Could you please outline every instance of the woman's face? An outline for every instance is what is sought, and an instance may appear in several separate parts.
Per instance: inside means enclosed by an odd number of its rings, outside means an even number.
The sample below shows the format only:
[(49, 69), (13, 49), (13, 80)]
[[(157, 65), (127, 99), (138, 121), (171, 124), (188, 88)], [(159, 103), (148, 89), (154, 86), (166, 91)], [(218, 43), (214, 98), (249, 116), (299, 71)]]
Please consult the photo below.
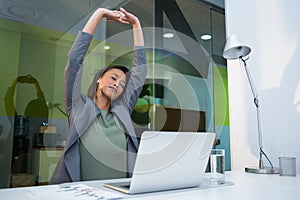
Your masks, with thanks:
[(120, 69), (112, 68), (113, 69), (109, 69), (98, 81), (98, 88), (96, 94), (98, 96), (104, 96), (111, 100), (112, 101), (118, 98), (123, 91), (126, 85), (126, 77), (125, 73), (121, 70)]

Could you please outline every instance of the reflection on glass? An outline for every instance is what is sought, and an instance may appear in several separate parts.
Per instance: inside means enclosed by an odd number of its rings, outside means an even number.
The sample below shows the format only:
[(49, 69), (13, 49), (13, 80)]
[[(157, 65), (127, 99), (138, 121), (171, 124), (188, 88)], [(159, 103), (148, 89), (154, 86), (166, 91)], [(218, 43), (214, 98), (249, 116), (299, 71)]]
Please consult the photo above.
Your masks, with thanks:
[[(132, 115), (132, 119), (136, 124), (138, 135), (145, 129), (166, 130), (196, 130), (215, 131), (215, 108), (226, 108), (225, 101), (215, 106), (214, 101), (221, 101), (220, 92), (217, 93), (218, 99), (214, 98), (214, 91), (216, 87), (213, 80), (214, 67), (220, 64), (225, 65), (221, 58), (222, 50), (225, 40), (225, 33), (224, 13), (216, 9), (212, 9), (201, 1), (187, 0), (171, 0), (167, 1), (153, 0), (136, 0), (132, 1), (103, 1), (113, 9), (122, 6), (128, 10), (134, 10), (141, 20), (143, 27), (150, 27), (145, 32), (146, 47), (148, 45), (147, 62), (151, 64), (143, 91)], [(101, 1), (81, 1), (79, 5), (73, 7), (74, 2), (61, 5), (53, 6), (57, 11), (54, 20), (45, 13), (43, 20), (36, 18), (22, 18), (12, 17), (10, 13), (3, 13), (14, 3), (26, 3), (30, 7), (36, 7), (33, 2), (5, 1), (2, 7), (1, 14), (6, 18), (0, 18), (1, 64), (0, 70), (2, 77), (1, 91), (7, 91), (7, 87), (18, 77), (31, 73), (43, 90), (43, 94), (37, 96), (37, 89), (33, 90), (31, 86), (37, 87), (35, 83), (26, 83), (33, 80), (16, 80), (18, 86), (14, 93), (0, 108), (0, 187), (11, 187), (11, 173), (15, 170), (20, 172), (25, 169), (28, 174), (37, 175), (31, 162), (32, 154), (27, 160), (26, 168), (20, 169), (12, 169), (11, 163), (13, 152), (14, 133), (19, 136), (26, 135), (31, 138), (27, 144), (19, 142), (20, 148), (31, 149), (37, 147), (41, 148), (45, 141), (49, 144), (47, 149), (57, 153), (62, 150), (57, 146), (63, 145), (68, 128), (68, 123), (63, 104), (63, 75), (67, 60), (67, 54), (77, 32), (93, 10), (101, 5)], [(129, 67), (131, 54), (126, 50), (132, 33), (118, 41), (114, 41), (112, 46), (110, 40), (102, 41), (106, 38), (113, 38), (115, 34), (128, 31), (127, 26), (107, 24), (103, 23), (101, 29), (106, 31), (97, 31), (86, 60), (88, 68), (83, 75), (83, 91), (87, 91), (90, 81), (96, 70), (113, 63), (123, 63)], [(38, 133), (43, 125), (53, 126), (52, 132), (56, 132), (56, 138), (50, 138), (39, 140), (39, 145), (33, 141), (34, 133)], [(46, 183), (48, 174), (51, 174), (56, 165), (56, 160), (51, 161), (51, 156), (46, 153), (47, 167), (47, 177), (41, 182)], [(199, 38), (204, 34), (210, 34), (212, 39), (204, 41)], [(220, 76), (214, 79), (222, 81), (226, 74), (226, 67)], [(162, 33), (173, 33), (173, 38), (164, 38)], [(35, 122), (26, 117), (28, 115), (35, 118)], [(222, 117), (221, 122), (229, 122)], [(106, 45), (111, 49), (103, 50)], [(46, 4), (44, 8), (49, 8), (50, 4)], [(195, 43), (186, 43), (189, 39)], [(184, 119), (193, 123), (184, 123)], [(175, 121), (169, 116), (176, 116)], [(202, 47), (201, 53), (196, 49)], [(36, 184), (41, 184), (38, 179)], [(1, 98), (5, 98), (5, 92)], [(226, 114), (226, 109), (222, 113)]]

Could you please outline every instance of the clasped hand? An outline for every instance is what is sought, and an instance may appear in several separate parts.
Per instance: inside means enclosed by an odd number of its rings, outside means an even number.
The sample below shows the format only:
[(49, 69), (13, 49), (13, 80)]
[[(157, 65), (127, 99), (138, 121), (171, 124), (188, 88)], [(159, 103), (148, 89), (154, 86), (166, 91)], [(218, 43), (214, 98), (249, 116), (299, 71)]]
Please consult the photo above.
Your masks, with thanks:
[(107, 21), (116, 21), (121, 23), (130, 24), (135, 24), (138, 20), (138, 18), (134, 15), (131, 13), (127, 12), (124, 8), (120, 8), (120, 11), (116, 10), (112, 10), (104, 9), (106, 10), (105, 15)]

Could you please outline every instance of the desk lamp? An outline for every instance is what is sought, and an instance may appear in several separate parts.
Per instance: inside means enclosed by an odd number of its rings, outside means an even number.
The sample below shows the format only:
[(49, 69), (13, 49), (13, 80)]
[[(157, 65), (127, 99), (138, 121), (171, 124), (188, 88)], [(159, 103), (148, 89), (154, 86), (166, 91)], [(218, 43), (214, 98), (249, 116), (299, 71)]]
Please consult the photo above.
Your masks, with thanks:
[[(248, 167), (245, 168), (245, 171), (250, 173), (265, 174), (277, 174), (279, 173), (279, 169), (274, 168), (273, 165), (266, 154), (263, 150), (262, 137), (260, 119), (260, 111), (258, 94), (255, 87), (249, 71), (246, 65), (246, 61), (247, 61), (249, 57), (247, 57), (250, 53), (251, 52), (251, 48), (243, 44), (236, 35), (232, 35), (227, 38), (227, 40), (223, 53), (223, 57), (226, 59), (239, 59), (241, 66), (241, 61), (243, 62), (244, 68), (251, 88), (254, 99), (254, 103), (256, 107), (257, 119), (258, 130), (259, 156), (259, 164), (258, 166)], [(266, 158), (269, 163), (271, 167), (264, 167), (262, 157), (264, 156)]]

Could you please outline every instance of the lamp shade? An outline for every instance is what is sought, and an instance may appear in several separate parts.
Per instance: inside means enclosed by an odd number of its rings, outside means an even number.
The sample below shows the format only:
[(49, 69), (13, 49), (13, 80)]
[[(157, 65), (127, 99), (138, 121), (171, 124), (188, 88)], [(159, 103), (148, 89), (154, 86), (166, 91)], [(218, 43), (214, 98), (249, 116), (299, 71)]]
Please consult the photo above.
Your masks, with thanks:
[(238, 37), (238, 36), (233, 34), (228, 37), (227, 40), (223, 53), (223, 57), (226, 59), (237, 59), (246, 56), (251, 52), (251, 48), (243, 44)]

